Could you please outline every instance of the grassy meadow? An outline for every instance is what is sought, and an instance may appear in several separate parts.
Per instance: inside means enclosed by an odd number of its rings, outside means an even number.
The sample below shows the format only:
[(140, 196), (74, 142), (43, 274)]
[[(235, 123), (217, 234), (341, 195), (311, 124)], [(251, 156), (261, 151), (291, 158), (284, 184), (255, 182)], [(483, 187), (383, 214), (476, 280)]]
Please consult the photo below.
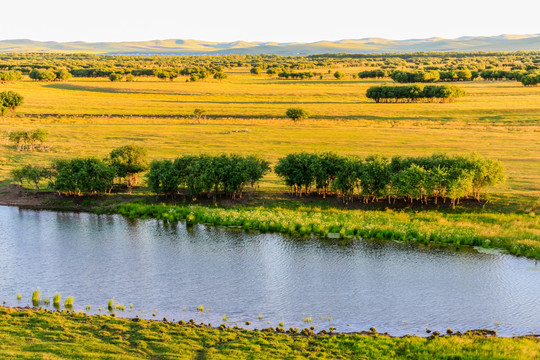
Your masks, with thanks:
[[(228, 153), (259, 154), (273, 163), (287, 153), (299, 151), (325, 151), (362, 156), (377, 153), (385, 155), (422, 155), (440, 152), (454, 154), (476, 152), (486, 157), (502, 160), (509, 178), (506, 184), (492, 191), (501, 204), (520, 204), (519, 210), (532, 211), (538, 208), (540, 193), (540, 87), (524, 87), (518, 82), (477, 81), (460, 83), (469, 95), (453, 103), (437, 104), (376, 104), (364, 97), (367, 87), (389, 81), (347, 80), (334, 80), (332, 70), (321, 80), (283, 80), (265, 75), (254, 76), (246, 69), (240, 71), (236, 69), (229, 73), (229, 78), (220, 82), (212, 79), (191, 83), (181, 77), (172, 82), (140, 77), (134, 82), (111, 82), (106, 79), (73, 79), (67, 82), (36, 82), (28, 80), (0, 85), (0, 91), (11, 89), (23, 95), (26, 101), (15, 115), (0, 120), (0, 134), (14, 130), (43, 128), (49, 132), (48, 152), (17, 152), (4, 134), (0, 141), (0, 182), (7, 185), (10, 170), (25, 163), (44, 164), (53, 159), (80, 156), (105, 156), (112, 148), (127, 144), (139, 144), (148, 148), (150, 159), (172, 158), (184, 153)], [(284, 118), (285, 109), (295, 106), (303, 107), (313, 115), (299, 124)], [(262, 181), (261, 189), (281, 193), (285, 188), (273, 173)], [(191, 116), (195, 108), (205, 109), (207, 117), (195, 125)], [(361, 69), (352, 67), (339, 69), (351, 75)]]
[(122, 319), (103, 315), (89, 316), (81, 313), (51, 312), (37, 310), (0, 308), (0, 357), (8, 359), (203, 359), (398, 359), (533, 359), (539, 356), (539, 339), (534, 337), (507, 338), (487, 337), (473, 333), (461, 336), (434, 336), (429, 338), (415, 337), (392, 338), (375, 334), (347, 334), (306, 336), (260, 331), (250, 331), (226, 328), (222, 329), (190, 324), (182, 324), (158, 321)]

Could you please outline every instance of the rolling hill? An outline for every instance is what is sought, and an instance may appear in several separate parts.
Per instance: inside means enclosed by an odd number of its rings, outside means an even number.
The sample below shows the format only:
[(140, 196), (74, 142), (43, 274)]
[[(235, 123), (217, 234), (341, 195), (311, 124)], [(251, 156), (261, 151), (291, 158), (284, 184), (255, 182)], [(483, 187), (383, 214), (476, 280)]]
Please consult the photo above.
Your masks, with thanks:
[(232, 42), (216, 42), (174, 39), (130, 42), (58, 42), (50, 41), (44, 42), (25, 39), (7, 40), (0, 41), (0, 53), (17, 52), (45, 52), (111, 54), (134, 54), (149, 55), (153, 54), (176, 55), (210, 55), (253, 54), (304, 55), (327, 53), (377, 53), (400, 52), (437, 51), (501, 51), (540, 50), (540, 33), (529, 35), (505, 35), (482, 37), (474, 37), (470, 36), (453, 39), (435, 38), (400, 40), (392, 40), (379, 38), (350, 39), (335, 41), (321, 41), (310, 43), (293, 42), (289, 43), (236, 41)]

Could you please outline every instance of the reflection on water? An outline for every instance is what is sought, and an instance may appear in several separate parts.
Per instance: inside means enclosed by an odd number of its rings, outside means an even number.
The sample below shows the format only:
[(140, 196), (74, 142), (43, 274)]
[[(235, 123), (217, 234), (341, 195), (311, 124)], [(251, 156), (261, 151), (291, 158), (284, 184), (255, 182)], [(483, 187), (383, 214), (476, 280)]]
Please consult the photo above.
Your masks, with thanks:
[[(287, 328), (315, 326), (317, 330), (334, 326), (340, 331), (360, 331), (375, 326), (379, 331), (394, 334), (425, 334), (425, 327), (444, 332), (447, 327), (462, 331), (473, 328), (494, 328), (502, 335), (522, 334), (540, 331), (540, 272), (534, 261), (510, 256), (478, 253), (471, 249), (459, 250), (375, 241), (360, 241), (347, 247), (314, 239), (302, 240), (271, 234), (261, 234), (199, 225), (188, 228), (183, 224), (167, 225), (155, 220), (127, 220), (122, 217), (72, 213), (40, 212), (0, 206), (0, 300), (12, 305), (31, 305), (31, 292), (39, 286), (44, 295), (52, 296), (55, 292), (75, 296), (74, 309), (83, 310), (89, 304), (93, 313), (101, 306), (105, 311), (109, 298), (127, 306), (125, 311), (117, 315), (151, 317), (156, 309), (156, 318), (180, 319), (221, 324), (223, 316), (227, 314), (230, 324), (242, 326), (249, 319), (252, 328), (275, 327), (282, 321)], [(200, 304), (210, 311), (197, 312)], [(16, 298), (19, 292), (24, 296), (19, 303)], [(312, 322), (302, 322), (311, 317)], [(129, 303), (134, 305), (131, 313)]]

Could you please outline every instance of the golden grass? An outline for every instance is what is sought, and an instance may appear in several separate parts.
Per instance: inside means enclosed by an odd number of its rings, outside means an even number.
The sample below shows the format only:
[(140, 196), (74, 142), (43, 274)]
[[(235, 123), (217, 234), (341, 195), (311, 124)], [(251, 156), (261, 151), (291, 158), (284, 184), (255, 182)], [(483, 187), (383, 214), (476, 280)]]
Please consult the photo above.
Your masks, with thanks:
[[(68, 82), (41, 83), (28, 80), (10, 84), (0, 84), (0, 91), (11, 89), (25, 96), (25, 103), (18, 111), (18, 117), (9, 117), (0, 122), (0, 132), (22, 129), (46, 128), (50, 134), (48, 152), (17, 153), (4, 137), (0, 139), (0, 181), (7, 179), (10, 170), (25, 163), (46, 163), (53, 159), (80, 156), (104, 156), (113, 148), (131, 142), (148, 147), (150, 158), (170, 158), (187, 153), (229, 153), (258, 154), (273, 162), (287, 153), (301, 151), (333, 151), (341, 154), (366, 155), (376, 153), (387, 155), (422, 155), (436, 152), (459, 153), (477, 152), (484, 156), (501, 160), (507, 169), (508, 183), (495, 191), (503, 197), (524, 198), (529, 203), (538, 203), (540, 189), (540, 88), (526, 88), (515, 82), (497, 82), (477, 81), (458, 84), (466, 89), (469, 96), (457, 102), (446, 104), (375, 104), (364, 97), (367, 87), (382, 81), (331, 80), (332, 74), (325, 74), (325, 80), (296, 81), (275, 79), (266, 75), (257, 76), (235, 71), (223, 83), (212, 79), (188, 84), (182, 77), (172, 82), (146, 78), (130, 83), (113, 83), (105, 79), (75, 79)], [(285, 109), (292, 106), (301, 106), (313, 114), (312, 119), (296, 124), (284, 118)], [(271, 190), (284, 190), (277, 177), (272, 174), (264, 179), (262, 187)], [(195, 108), (205, 109), (209, 116), (199, 125), (193, 125), (190, 116)], [(228, 132), (245, 129), (249, 132)]]

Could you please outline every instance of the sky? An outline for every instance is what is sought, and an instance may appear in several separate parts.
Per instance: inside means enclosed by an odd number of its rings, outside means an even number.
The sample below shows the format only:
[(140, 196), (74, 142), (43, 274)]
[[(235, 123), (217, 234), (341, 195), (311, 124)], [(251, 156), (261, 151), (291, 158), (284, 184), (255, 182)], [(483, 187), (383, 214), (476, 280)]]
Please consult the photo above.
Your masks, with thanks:
[(540, 0), (460, 0), (450, 1), (428, 0), (355, 0), (333, 0), (329, 1), (311, 0), (193, 0), (189, 1), (181, 0), (92, 0), (88, 1), (72, 0), (0, 0), (0, 9), (3, 14), (0, 20), (0, 40), (15, 39), (29, 39), (43, 41), (132, 41), (178, 39), (190, 39), (223, 42), (237, 41), (288, 42), (306, 42), (377, 37), (400, 40), (405, 39), (437, 37), (454, 38), (465, 36), (490, 36), (504, 34), (540, 34)]

